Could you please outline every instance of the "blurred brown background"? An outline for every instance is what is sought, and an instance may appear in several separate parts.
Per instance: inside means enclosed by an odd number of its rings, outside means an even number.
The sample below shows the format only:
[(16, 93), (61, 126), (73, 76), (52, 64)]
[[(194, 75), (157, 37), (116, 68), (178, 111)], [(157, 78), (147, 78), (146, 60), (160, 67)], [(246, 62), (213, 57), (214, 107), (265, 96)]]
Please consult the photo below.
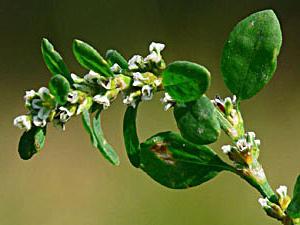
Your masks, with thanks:
[[(223, 173), (211, 181), (199, 187), (179, 191), (166, 189), (153, 181), (145, 174), (131, 166), (126, 158), (122, 136), (122, 119), (125, 108), (119, 99), (103, 116), (104, 128), (107, 138), (118, 151), (121, 156), (121, 166), (115, 168), (105, 161), (98, 151), (92, 148), (79, 118), (75, 119), (68, 123), (66, 131), (62, 132), (51, 127), (48, 131), (46, 146), (41, 154), (28, 161), (22, 161), (17, 154), (17, 146), (21, 131), (12, 126), (13, 118), (17, 115), (24, 113), (23, 100), (24, 91), (29, 89), (47, 85), (50, 75), (43, 63), (40, 51), (40, 41), (42, 37), (48, 37), (62, 54), (72, 71), (79, 73), (84, 72), (75, 61), (71, 51), (72, 39), (77, 38), (85, 40), (95, 46), (103, 53), (109, 48), (116, 48), (128, 58), (136, 53), (146, 54), (150, 41), (163, 41), (167, 46), (163, 54), (167, 62), (180, 59), (190, 60), (205, 65), (213, 75), (212, 86), (209, 92), (210, 97), (218, 94), (225, 96), (229, 94), (221, 79), (219, 65), (223, 44), (234, 25), (241, 19), (253, 12), (268, 8), (274, 9), (281, 21), (284, 40), (276, 74), (270, 84), (254, 98), (241, 104), (248, 130), (254, 130), (262, 141), (261, 159), (273, 187), (283, 184), (289, 185), (289, 192), (300, 170), (299, 118), (300, 102), (300, 75), (299, 57), (300, 53), (300, 2), (295, 0), (279, 1), (244, 1), (234, 0), (222, 1), (208, 0), (178, 1), (143, 0), (127, 1), (105, 0), (80, 1), (59, 0), (44, 1), (40, 0), (22, 1), (0, 0), (0, 78), (0, 107), (0, 225), (180, 225), (207, 224), (230, 225), (279, 224), (264, 215), (263, 211), (257, 203), (258, 193), (236, 176), (228, 173)], [(138, 121), (140, 136), (143, 140), (159, 131), (177, 130), (171, 112), (163, 112), (158, 95), (154, 101), (144, 103), (140, 109)], [(225, 136), (214, 147), (218, 153), (221, 145), (229, 141)]]

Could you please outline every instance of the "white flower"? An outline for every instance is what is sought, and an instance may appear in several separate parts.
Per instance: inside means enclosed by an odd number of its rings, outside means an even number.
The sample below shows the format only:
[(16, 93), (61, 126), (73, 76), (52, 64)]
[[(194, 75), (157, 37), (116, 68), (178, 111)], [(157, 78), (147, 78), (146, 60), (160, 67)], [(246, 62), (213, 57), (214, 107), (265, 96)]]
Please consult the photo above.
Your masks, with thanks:
[(173, 105), (174, 107), (175, 102), (173, 98), (166, 92), (165, 91), (164, 97), (159, 100), (164, 104), (164, 111), (166, 111), (172, 107)]
[(124, 104), (132, 106), (134, 109), (136, 106), (136, 100), (133, 96), (129, 95), (130, 96), (126, 96), (123, 100), (123, 102)]
[(254, 132), (247, 132), (247, 137), (248, 135), (251, 139), (255, 139), (256, 135)]
[(84, 80), (85, 80), (90, 83), (94, 83), (96, 81), (98, 84), (99, 82), (101, 79), (101, 78), (100, 74), (97, 73), (91, 70), (90, 69), (89, 73), (84, 76)]
[(75, 114), (73, 113), (68, 109), (64, 107), (60, 106), (62, 107), (59, 107), (60, 112), (59, 113), (59, 118), (60, 122), (65, 123)]
[(134, 55), (128, 62), (128, 66), (129, 64), (128, 68), (131, 70), (133, 70), (138, 69), (143, 66), (143, 57), (139, 55)]
[(154, 51), (159, 53), (165, 48), (165, 44), (152, 42), (149, 47), (149, 51), (152, 52)]
[(153, 91), (152, 93), (153, 88), (149, 85), (145, 85), (143, 86), (141, 92), (142, 90), (142, 95), (141, 99), (144, 100), (151, 100), (153, 96)]
[(249, 151), (252, 147), (252, 144), (247, 142), (248, 141), (244, 138), (242, 138), (238, 140), (236, 144), (236, 145), (239, 149), (240, 151), (244, 151), (248, 149)]
[(162, 60), (162, 56), (158, 53), (153, 51), (153, 52), (150, 53), (144, 60), (145, 63), (150, 62), (158, 63)]
[(84, 81), (84, 79), (80, 77), (73, 73), (71, 73), (71, 77), (75, 84), (76, 83), (83, 83)]
[(162, 80), (160, 79), (155, 79), (154, 82), (153, 82), (156, 87), (160, 86), (162, 84)]
[(285, 198), (287, 195), (287, 187), (282, 185), (280, 186), (278, 186), (280, 187), (276, 189), (276, 192), (280, 198)]
[(229, 145), (225, 145), (221, 147), (222, 150), (224, 154), (229, 154), (227, 153), (231, 152), (231, 146)]
[(271, 208), (268, 204), (269, 200), (266, 198), (259, 198), (258, 201), (263, 208)]
[(31, 91), (26, 91), (25, 94), (24, 99), (25, 101), (29, 101), (36, 96), (37, 93), (33, 90), (29, 90)]
[(34, 117), (33, 115), (33, 123), (35, 126), (42, 127), (46, 126), (47, 123), (45, 119), (43, 119), (39, 118), (36, 114)]
[(110, 70), (115, 73), (120, 73), (121, 72), (121, 68), (116, 62), (111, 68), (110, 66)]
[(133, 86), (140, 87), (142, 87), (144, 85), (144, 81), (148, 81), (149, 79), (148, 77), (144, 77), (140, 72), (137, 72), (133, 73)]
[(254, 141), (257, 146), (259, 146), (261, 145), (261, 141), (259, 139), (257, 139), (255, 140)]
[(77, 91), (72, 91), (68, 93), (67, 97), (67, 101), (71, 103), (71, 104), (75, 104), (77, 103), (79, 99), (79, 95)]
[(103, 96), (99, 95), (97, 95), (93, 97), (93, 101), (94, 101), (99, 104), (103, 105), (103, 108), (106, 109), (110, 106), (110, 101), (108, 97), (104, 95)]
[(16, 117), (13, 122), (14, 126), (15, 126), (21, 129), (26, 129), (24, 130), (29, 131), (31, 128), (31, 120), (30, 116), (25, 115), (21, 115), (21, 116)]

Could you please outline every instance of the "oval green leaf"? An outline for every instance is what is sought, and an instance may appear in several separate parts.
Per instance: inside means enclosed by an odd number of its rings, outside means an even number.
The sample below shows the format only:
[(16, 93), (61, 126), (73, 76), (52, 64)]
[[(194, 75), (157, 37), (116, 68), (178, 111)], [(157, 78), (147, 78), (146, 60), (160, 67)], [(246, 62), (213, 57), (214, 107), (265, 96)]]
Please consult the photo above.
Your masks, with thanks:
[(252, 14), (237, 24), (231, 33), (228, 40), (225, 44), (222, 57), (221, 68), (225, 83), (232, 93), (236, 95), (241, 99), (249, 99), (262, 89), (271, 79), (276, 69), (277, 63), (277, 57), (280, 51), (282, 40), (282, 35), (279, 22), (275, 14), (272, 10), (266, 10)]
[(119, 165), (120, 162), (117, 154), (111, 145), (109, 144), (108, 143), (104, 136), (101, 126), (101, 122), (100, 111), (98, 111), (93, 119), (93, 132), (95, 136), (97, 142), (97, 146), (99, 150), (106, 159), (114, 165)]
[(114, 65), (115, 63), (119, 65), (122, 69), (128, 69), (128, 64), (126, 60), (118, 51), (114, 50), (111, 50), (111, 49), (106, 52), (106, 58), (111, 65)]
[(297, 180), (294, 187), (293, 197), (291, 202), (288, 207), (287, 210), (288, 215), (292, 218), (300, 218), (300, 176), (298, 176)]
[(114, 76), (110, 69), (109, 65), (97, 51), (93, 47), (86, 43), (82, 41), (78, 40), (74, 40), (73, 45), (73, 52), (78, 62), (85, 68), (89, 70), (91, 70), (100, 74), (106, 77)]
[(67, 97), (70, 90), (70, 85), (68, 81), (64, 76), (60, 75), (56, 75), (52, 77), (49, 83), (49, 89), (52, 95), (53, 94), (55, 97), (57, 102), (62, 105), (66, 103), (67, 101)]
[(207, 97), (203, 95), (202, 97), (195, 101), (181, 104), (176, 104), (174, 108), (174, 116), (176, 120), (179, 129), (182, 136), (189, 141), (198, 144), (208, 144), (212, 143), (216, 141), (220, 135), (221, 131), (220, 124), (217, 118), (216, 111), (215, 107), (213, 105)]
[(45, 38), (42, 39), (41, 47), (43, 58), (46, 65), (50, 72), (54, 75), (60, 74), (62, 75), (72, 84), (73, 81), (71, 77), (70, 73), (61, 56), (54, 48), (52, 44)]
[(43, 148), (45, 143), (46, 127), (43, 128), (39, 127), (33, 127), (28, 131), (24, 132), (20, 139), (18, 150), (20, 156), (23, 160), (27, 160), (31, 158), (32, 158), (33, 155), (37, 153)]
[(140, 143), (138, 138), (136, 126), (137, 106), (134, 108), (130, 106), (128, 106), (124, 116), (123, 125), (123, 133), (126, 150), (129, 159), (132, 165), (138, 168), (140, 164)]
[(172, 98), (178, 102), (186, 102), (193, 101), (199, 98), (206, 92), (209, 87), (210, 83), (210, 74), (208, 70), (204, 67), (195, 63), (190, 62), (186, 61), (175, 61), (167, 66), (162, 75), (163, 77), (163, 83), (165, 90), (169, 93)]
[(159, 183), (167, 187), (175, 189), (183, 189), (199, 185), (213, 178), (222, 170), (232, 170), (232, 168), (220, 159), (213, 150), (206, 146), (201, 146), (190, 143), (177, 134), (172, 132), (163, 132), (157, 134), (141, 144), (141, 168), (152, 178)]

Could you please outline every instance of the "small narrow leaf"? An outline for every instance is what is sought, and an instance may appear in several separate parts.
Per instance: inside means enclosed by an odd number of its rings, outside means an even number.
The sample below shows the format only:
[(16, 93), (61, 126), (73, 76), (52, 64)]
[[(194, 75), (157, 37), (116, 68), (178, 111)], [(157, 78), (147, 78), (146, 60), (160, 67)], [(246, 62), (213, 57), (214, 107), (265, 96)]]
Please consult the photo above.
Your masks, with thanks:
[(42, 40), (41, 47), (42, 53), (45, 63), (47, 67), (53, 75), (61, 74), (62, 75), (72, 84), (73, 82), (69, 71), (62, 58), (59, 53), (55, 50), (53, 46), (47, 39), (43, 38)]
[(67, 79), (61, 75), (56, 75), (52, 77), (49, 83), (49, 89), (52, 95), (53, 94), (55, 97), (57, 102), (62, 105), (66, 103), (67, 101), (67, 97), (70, 90), (70, 85)]
[(287, 209), (287, 212), (290, 217), (295, 218), (300, 218), (300, 176), (298, 176), (297, 180), (294, 187), (294, 191), (292, 200)]
[(204, 67), (195, 63), (190, 62), (186, 61), (175, 61), (167, 66), (162, 75), (163, 77), (163, 84), (165, 89), (170, 95), (174, 99), (178, 102), (186, 102), (193, 101), (201, 97), (207, 90), (210, 84), (210, 74), (208, 70)]
[(128, 157), (132, 165), (136, 167), (139, 167), (140, 163), (140, 145), (137, 133), (136, 125), (137, 107), (133, 108), (134, 107), (128, 106), (124, 116), (123, 125), (123, 133), (125, 145)]
[(93, 146), (97, 148), (98, 143), (97, 142), (96, 138), (94, 134), (93, 129), (91, 125), (90, 115), (88, 111), (89, 110), (84, 110), (82, 113), (82, 122), (85, 129), (88, 133), (90, 136), (91, 144), (92, 142)]
[(206, 146), (201, 146), (190, 143), (177, 134), (172, 132), (163, 132), (157, 134), (141, 144), (141, 163), (140, 167), (152, 178), (159, 183), (167, 187), (177, 189), (183, 189), (199, 185), (215, 177), (220, 171), (225, 170), (233, 171), (232, 167), (228, 165), (219, 158), (213, 150)]
[(271, 79), (276, 69), (277, 63), (277, 57), (280, 51), (282, 40), (282, 35), (279, 22), (275, 14), (272, 10), (266, 10), (252, 14), (237, 24), (231, 33), (228, 40), (225, 44), (222, 57), (221, 69), (225, 83), (232, 93), (236, 95), (241, 99), (249, 99), (262, 89)]
[(218, 138), (221, 132), (220, 125), (218, 121), (215, 108), (207, 97), (203, 95), (202, 97), (195, 101), (186, 103), (178, 104), (174, 107), (174, 114), (177, 124), (181, 134), (187, 140), (197, 144), (209, 144), (215, 142)]
[(109, 65), (97, 51), (93, 47), (86, 43), (82, 41), (78, 40), (74, 40), (73, 45), (73, 52), (78, 62), (85, 68), (89, 70), (91, 70), (100, 74), (107, 77), (113, 76), (113, 74), (111, 70), (110, 69)]
[(128, 64), (126, 60), (118, 51), (114, 50), (108, 50), (106, 53), (106, 57), (108, 61), (111, 65), (114, 65), (115, 63), (119, 65), (122, 69), (128, 69)]
[(45, 143), (46, 127), (43, 128), (39, 127), (33, 127), (28, 131), (23, 133), (23, 134), (20, 139), (18, 150), (20, 156), (23, 160), (27, 160), (31, 158), (32, 158), (33, 155), (37, 153), (43, 148)]
[(119, 165), (119, 158), (117, 154), (110, 144), (109, 145), (105, 138), (102, 130), (101, 125), (100, 111), (98, 111), (93, 119), (93, 131), (96, 138), (97, 143), (97, 147), (104, 157), (114, 165)]

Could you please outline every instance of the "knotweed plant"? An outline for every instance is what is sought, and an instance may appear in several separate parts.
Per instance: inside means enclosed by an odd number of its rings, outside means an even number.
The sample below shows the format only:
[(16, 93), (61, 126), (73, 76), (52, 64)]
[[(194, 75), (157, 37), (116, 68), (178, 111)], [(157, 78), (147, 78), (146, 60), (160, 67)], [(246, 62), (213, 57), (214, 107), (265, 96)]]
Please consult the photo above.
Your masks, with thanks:
[[(43, 39), (41, 47), (44, 60), (52, 75), (48, 87), (27, 91), (24, 98), (27, 113), (14, 119), (14, 125), (25, 130), (20, 140), (18, 150), (21, 158), (27, 160), (40, 151), (44, 146), (47, 126), (51, 123), (64, 131), (67, 121), (76, 116), (81, 116), (84, 127), (89, 135), (92, 145), (97, 148), (108, 161), (115, 165), (119, 165), (119, 158), (112, 146), (108, 144), (103, 134), (100, 121), (101, 112), (108, 109), (117, 96), (121, 95), (127, 108), (124, 118), (123, 132), (127, 155), (132, 165), (143, 170), (153, 179), (164, 186), (175, 189), (184, 189), (197, 186), (213, 178), (222, 171), (228, 171), (237, 175), (246, 181), (262, 195), (258, 201), (266, 213), (286, 225), (300, 225), (300, 175), (297, 180), (292, 197), (288, 195), (286, 186), (280, 186), (274, 191), (268, 183), (264, 170), (259, 160), (260, 142), (253, 131), (246, 132), (240, 106), (241, 101), (249, 99), (259, 92), (271, 79), (276, 69), (277, 59), (282, 43), (282, 35), (278, 19), (272, 10), (266, 10), (250, 15), (235, 26), (224, 46), (221, 65), (224, 82), (234, 96), (223, 98), (218, 96), (211, 100), (205, 94), (210, 85), (210, 73), (205, 67), (189, 61), (176, 61), (166, 65), (162, 55), (165, 44), (151, 42), (148, 56), (135, 55), (127, 61), (117, 50), (108, 50), (103, 58), (91, 45), (79, 40), (73, 41), (73, 51), (76, 59), (88, 72), (84, 75), (71, 73), (60, 55), (47, 39)], [(143, 101), (150, 101), (157, 92), (163, 92), (164, 96), (161, 100), (166, 111), (172, 109), (180, 134), (169, 131), (156, 134), (142, 143), (137, 136), (136, 117), (139, 104)], [(229, 136), (232, 142), (222, 147), (223, 155), (215, 153), (208, 145), (217, 141), (222, 131)], [(223, 161), (222, 156), (228, 156), (230, 163)]]

